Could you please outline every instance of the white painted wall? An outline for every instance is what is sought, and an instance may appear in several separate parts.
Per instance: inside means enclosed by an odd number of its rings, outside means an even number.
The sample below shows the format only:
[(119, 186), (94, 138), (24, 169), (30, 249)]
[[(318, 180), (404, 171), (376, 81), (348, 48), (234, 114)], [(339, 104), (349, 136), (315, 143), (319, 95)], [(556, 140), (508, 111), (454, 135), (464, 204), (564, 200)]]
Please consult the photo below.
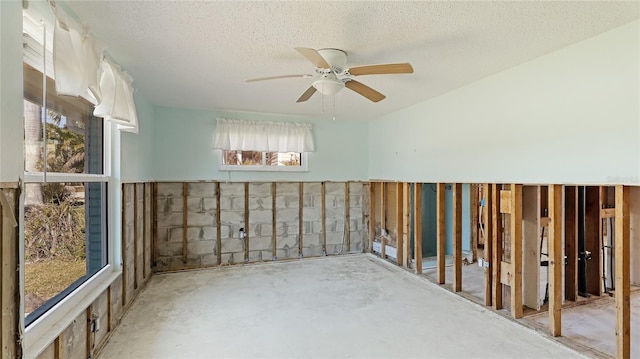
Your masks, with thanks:
[[(155, 177), (159, 181), (181, 180), (277, 181), (322, 181), (367, 180), (367, 150), (368, 123), (356, 122), (340, 120), (333, 121), (329, 118), (316, 118), (224, 111), (205, 111), (157, 107), (155, 111), (154, 126), (154, 143)], [(313, 123), (313, 128), (316, 151), (308, 154), (308, 172), (273, 172), (219, 171), (220, 151), (212, 149), (216, 121), (218, 117), (235, 119), (302, 122)]]
[(375, 179), (432, 182), (590, 183), (640, 183), (640, 81), (639, 20), (494, 75), (436, 98), (393, 113), (370, 123), (369, 177)]
[(23, 174), (24, 169), (23, 146), (24, 133), (23, 128), (23, 114), (22, 33), (22, 3), (18, 1), (0, 1), (0, 182), (16, 182)]

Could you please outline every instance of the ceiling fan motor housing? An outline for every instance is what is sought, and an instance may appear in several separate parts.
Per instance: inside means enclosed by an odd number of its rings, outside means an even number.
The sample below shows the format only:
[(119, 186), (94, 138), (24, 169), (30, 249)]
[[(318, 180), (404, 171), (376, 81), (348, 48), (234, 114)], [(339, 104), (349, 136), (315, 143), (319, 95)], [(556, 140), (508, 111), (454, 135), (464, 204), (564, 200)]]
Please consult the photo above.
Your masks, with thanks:
[(347, 60), (347, 56), (346, 52), (338, 49), (330, 48), (322, 49), (317, 50), (318, 52), (326, 61), (331, 67), (331, 69), (334, 73), (338, 74), (342, 73), (345, 67)]

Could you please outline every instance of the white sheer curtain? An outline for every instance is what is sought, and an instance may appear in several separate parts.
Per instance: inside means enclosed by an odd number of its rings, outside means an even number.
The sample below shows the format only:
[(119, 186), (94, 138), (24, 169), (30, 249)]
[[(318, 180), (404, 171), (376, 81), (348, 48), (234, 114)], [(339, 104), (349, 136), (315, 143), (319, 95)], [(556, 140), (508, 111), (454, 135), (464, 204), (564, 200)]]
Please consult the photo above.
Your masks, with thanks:
[(54, 8), (56, 19), (56, 26), (54, 32), (54, 41), (53, 62), (55, 77), (55, 84), (57, 93), (62, 95), (81, 96), (90, 100), (95, 104), (94, 115), (116, 123), (120, 130), (129, 132), (138, 133), (138, 122), (133, 95), (132, 78), (114, 62), (104, 56), (104, 46), (98, 42), (76, 21), (63, 8)]
[(274, 122), (266, 121), (256, 121), (225, 119), (218, 118), (215, 131), (214, 148), (224, 150), (262, 151), (267, 152), (313, 152), (315, 149), (312, 132), (312, 125), (307, 123)]

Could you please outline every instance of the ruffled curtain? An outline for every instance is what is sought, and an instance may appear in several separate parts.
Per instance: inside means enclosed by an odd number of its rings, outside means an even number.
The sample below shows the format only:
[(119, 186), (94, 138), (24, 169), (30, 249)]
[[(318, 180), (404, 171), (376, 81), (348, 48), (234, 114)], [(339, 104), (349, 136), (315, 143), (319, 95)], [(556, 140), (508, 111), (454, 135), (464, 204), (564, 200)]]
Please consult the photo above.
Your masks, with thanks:
[(72, 96), (81, 96), (87, 98), (95, 104), (94, 115), (117, 124), (118, 129), (129, 132), (138, 133), (138, 122), (133, 95), (132, 78), (116, 64), (105, 57), (103, 53), (105, 48), (62, 8), (54, 8), (56, 19), (56, 26), (54, 32), (53, 62), (55, 77), (55, 86), (58, 94)]
[(215, 131), (214, 148), (224, 150), (260, 151), (269, 152), (313, 152), (315, 149), (312, 132), (312, 125), (307, 123), (272, 122), (268, 121), (257, 121), (222, 119), (218, 118)]

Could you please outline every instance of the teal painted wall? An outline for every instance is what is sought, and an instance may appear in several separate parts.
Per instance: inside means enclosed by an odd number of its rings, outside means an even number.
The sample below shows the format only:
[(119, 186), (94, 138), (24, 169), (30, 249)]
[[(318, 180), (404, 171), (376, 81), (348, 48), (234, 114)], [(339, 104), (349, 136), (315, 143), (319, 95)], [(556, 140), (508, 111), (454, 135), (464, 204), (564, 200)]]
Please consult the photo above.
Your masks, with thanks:
[[(242, 181), (320, 181), (368, 180), (367, 174), (368, 154), (368, 123), (307, 117), (223, 111), (206, 111), (160, 107), (156, 107), (153, 120), (154, 134), (153, 148), (155, 168), (154, 176), (158, 180), (219, 180)], [(212, 149), (216, 121), (218, 117), (224, 118), (312, 123), (316, 148), (316, 152), (308, 153), (308, 172), (277, 172), (219, 171), (220, 151)]]
[(154, 163), (155, 123), (155, 108), (141, 92), (135, 91), (134, 98), (139, 124), (139, 133), (135, 134), (126, 132), (121, 132), (121, 177), (123, 181), (142, 181), (153, 180), (155, 173)]

